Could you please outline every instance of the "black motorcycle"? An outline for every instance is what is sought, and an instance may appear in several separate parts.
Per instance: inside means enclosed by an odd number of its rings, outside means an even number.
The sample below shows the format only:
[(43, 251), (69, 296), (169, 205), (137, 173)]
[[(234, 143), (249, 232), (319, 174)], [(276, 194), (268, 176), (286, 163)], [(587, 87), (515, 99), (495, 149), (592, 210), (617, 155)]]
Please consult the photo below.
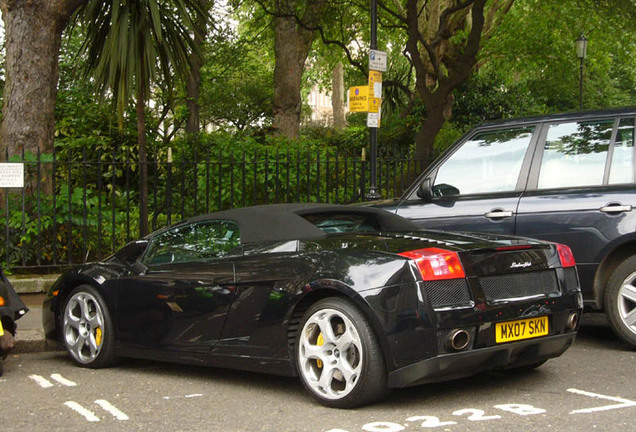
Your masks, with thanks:
[(16, 321), (27, 313), (28, 309), (24, 304), (6, 277), (0, 265), (0, 359), (0, 377), (3, 373), (2, 362), (13, 348), (15, 343), (15, 337), (17, 326)]

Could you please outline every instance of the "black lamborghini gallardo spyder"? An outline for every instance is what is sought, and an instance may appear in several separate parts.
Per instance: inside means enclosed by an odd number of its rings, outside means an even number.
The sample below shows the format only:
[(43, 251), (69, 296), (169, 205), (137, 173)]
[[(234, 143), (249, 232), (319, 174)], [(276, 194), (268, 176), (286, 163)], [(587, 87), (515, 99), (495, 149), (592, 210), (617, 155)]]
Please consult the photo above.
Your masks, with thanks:
[(491, 369), (531, 369), (562, 353), (573, 343), (583, 307), (574, 260), (568, 246), (515, 237), (419, 230), (410, 221), (379, 209), (317, 204), (285, 204), (229, 210), (191, 218), (127, 245), (105, 261), (79, 266), (61, 276), (45, 298), (43, 320), (47, 337), (61, 342), (77, 365), (94, 368), (109, 366), (119, 357), (135, 357), (299, 376), (308, 392), (326, 406), (352, 407), (371, 403), (387, 396), (389, 389), (463, 377)]

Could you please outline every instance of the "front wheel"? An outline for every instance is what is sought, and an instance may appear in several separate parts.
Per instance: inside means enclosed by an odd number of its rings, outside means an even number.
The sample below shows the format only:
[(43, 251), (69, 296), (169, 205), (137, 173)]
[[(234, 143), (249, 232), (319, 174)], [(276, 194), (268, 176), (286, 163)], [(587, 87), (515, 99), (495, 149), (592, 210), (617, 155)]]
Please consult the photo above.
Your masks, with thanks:
[(95, 288), (87, 285), (82, 285), (71, 292), (64, 305), (60, 319), (62, 330), (62, 342), (74, 361), (81, 366), (93, 368), (99, 368), (109, 366), (115, 360), (114, 349), (114, 337), (113, 324), (108, 310), (102, 297)]
[(343, 298), (327, 298), (315, 303), (305, 314), (301, 322), (300, 330), (296, 337), (296, 359), (298, 371), (304, 386), (312, 396), (324, 405), (339, 408), (351, 408), (372, 403), (388, 395), (386, 366), (376, 336), (369, 322), (353, 303)]
[(636, 349), (636, 256), (632, 256), (625, 260), (617, 267), (609, 278), (605, 295), (605, 308), (607, 316), (616, 334), (622, 339)]

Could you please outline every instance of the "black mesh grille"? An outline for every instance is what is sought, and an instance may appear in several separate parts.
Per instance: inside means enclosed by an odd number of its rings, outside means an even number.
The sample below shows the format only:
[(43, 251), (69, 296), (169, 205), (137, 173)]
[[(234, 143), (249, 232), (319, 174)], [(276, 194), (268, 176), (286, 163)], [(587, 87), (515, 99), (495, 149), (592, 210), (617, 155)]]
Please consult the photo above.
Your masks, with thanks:
[(493, 276), (489, 276), (480, 278), (481, 285), (486, 298), (490, 302), (500, 300), (519, 298), (558, 292), (558, 284), (555, 272), (551, 269), (546, 271), (532, 272)]
[(435, 308), (446, 307), (471, 306), (471, 298), (466, 280), (464, 279), (453, 279), (431, 282), (426, 282), (425, 286), (426, 294), (431, 304)]
[(578, 285), (577, 274), (574, 266), (570, 268), (568, 268), (564, 269), (565, 281), (565, 285), (564, 290), (570, 291), (573, 290), (577, 289)]

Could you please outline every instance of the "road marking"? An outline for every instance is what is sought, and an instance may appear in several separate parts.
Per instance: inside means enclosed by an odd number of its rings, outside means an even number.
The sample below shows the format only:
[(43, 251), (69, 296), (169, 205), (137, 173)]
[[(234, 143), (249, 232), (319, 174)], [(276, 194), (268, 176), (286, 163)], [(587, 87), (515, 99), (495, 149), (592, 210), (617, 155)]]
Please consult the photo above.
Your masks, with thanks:
[(124, 421), (130, 419), (127, 415), (111, 404), (108, 401), (99, 399), (101, 400), (96, 400), (95, 403), (115, 417), (118, 420)]
[(54, 386), (55, 385), (45, 378), (39, 375), (30, 375), (29, 378), (36, 382), (40, 387), (45, 388), (49, 388)]
[(201, 397), (204, 395), (202, 394), (189, 394), (191, 395), (179, 396), (167, 396), (161, 397), (165, 400), (175, 399), (182, 398), (188, 398)]
[(567, 390), (569, 392), (593, 398), (618, 402), (618, 404), (608, 405), (599, 407), (575, 410), (571, 411), (570, 414), (590, 413), (595, 412), (602, 411), (606, 411), (614, 409), (618, 409), (636, 406), (636, 402), (618, 397), (614, 397), (597, 394), (585, 391), (572, 388)]
[(58, 382), (59, 384), (70, 387), (77, 386), (77, 384), (76, 383), (65, 378), (60, 374), (51, 374), (50, 377), (54, 380)]
[(87, 421), (92, 422), (99, 422), (100, 420), (94, 413), (88, 410), (77, 403), (73, 401), (68, 401), (63, 404), (68, 407), (84, 417)]

